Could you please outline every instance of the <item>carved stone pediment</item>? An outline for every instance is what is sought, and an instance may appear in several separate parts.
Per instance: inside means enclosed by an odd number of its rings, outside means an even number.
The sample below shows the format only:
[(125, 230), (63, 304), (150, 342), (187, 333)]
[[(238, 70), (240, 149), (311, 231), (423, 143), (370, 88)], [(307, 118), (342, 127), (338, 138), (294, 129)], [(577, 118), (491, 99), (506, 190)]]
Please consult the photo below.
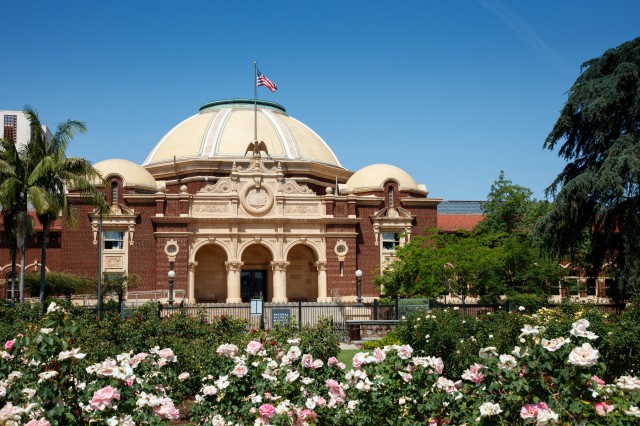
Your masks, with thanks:
[(223, 178), (218, 180), (215, 184), (208, 184), (197, 192), (200, 194), (215, 194), (219, 193), (223, 194), (227, 194), (233, 191), (233, 185), (231, 179), (227, 178)]
[(403, 208), (386, 207), (382, 209), (375, 213), (372, 217), (374, 219), (411, 219), (412, 217), (411, 213), (407, 210)]
[(305, 184), (300, 184), (293, 180), (287, 179), (284, 184), (282, 190), (283, 193), (289, 195), (298, 195), (296, 194), (311, 195), (315, 193)]

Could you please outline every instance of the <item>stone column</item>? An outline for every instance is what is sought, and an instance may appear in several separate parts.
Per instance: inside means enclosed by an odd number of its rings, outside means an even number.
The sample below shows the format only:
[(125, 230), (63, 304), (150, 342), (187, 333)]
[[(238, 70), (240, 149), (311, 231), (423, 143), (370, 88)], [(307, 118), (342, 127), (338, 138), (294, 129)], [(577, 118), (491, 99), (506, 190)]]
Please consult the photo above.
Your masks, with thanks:
[(283, 261), (272, 261), (271, 264), (273, 272), (273, 292), (272, 303), (286, 303), (288, 300), (286, 294), (286, 268), (289, 264), (289, 262)]
[(191, 261), (188, 265), (188, 293), (187, 295), (188, 303), (192, 304), (196, 303), (195, 294), (195, 273), (197, 268), (198, 262), (196, 261)]
[(226, 303), (242, 303), (241, 294), (241, 272), (244, 262), (231, 262), (227, 261), (225, 264), (227, 272), (227, 296)]
[(321, 302), (325, 303), (331, 301), (331, 297), (327, 297), (327, 284), (326, 261), (316, 261), (315, 263), (318, 273), (317, 281), (318, 289), (318, 295), (317, 302)]

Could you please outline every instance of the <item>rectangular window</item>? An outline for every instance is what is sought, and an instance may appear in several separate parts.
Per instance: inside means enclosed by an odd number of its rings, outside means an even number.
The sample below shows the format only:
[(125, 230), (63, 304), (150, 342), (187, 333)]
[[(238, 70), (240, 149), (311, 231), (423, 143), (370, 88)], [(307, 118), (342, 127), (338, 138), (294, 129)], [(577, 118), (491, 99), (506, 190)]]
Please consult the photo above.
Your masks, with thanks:
[(383, 250), (388, 251), (395, 251), (400, 245), (400, 233), (386, 232), (382, 232), (382, 244)]
[(124, 249), (124, 239), (125, 231), (104, 231), (104, 250), (120, 250)]
[(588, 278), (587, 281), (587, 295), (590, 296), (596, 296), (597, 294), (597, 283), (596, 279), (592, 278)]
[(561, 295), (561, 282), (557, 282), (555, 283), (551, 283), (550, 290), (551, 295)]
[(17, 115), (4, 115), (4, 138), (14, 143), (16, 142), (17, 138)]

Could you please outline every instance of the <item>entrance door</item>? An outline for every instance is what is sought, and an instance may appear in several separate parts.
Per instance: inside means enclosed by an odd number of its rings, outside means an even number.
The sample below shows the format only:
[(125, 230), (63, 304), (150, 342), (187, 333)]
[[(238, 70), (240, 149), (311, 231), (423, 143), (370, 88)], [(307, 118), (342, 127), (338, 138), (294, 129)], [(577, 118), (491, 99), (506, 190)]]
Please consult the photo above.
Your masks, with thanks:
[(267, 300), (267, 270), (243, 270), (241, 273), (241, 297), (243, 302), (250, 302), (252, 297), (259, 297), (262, 295), (263, 300)]

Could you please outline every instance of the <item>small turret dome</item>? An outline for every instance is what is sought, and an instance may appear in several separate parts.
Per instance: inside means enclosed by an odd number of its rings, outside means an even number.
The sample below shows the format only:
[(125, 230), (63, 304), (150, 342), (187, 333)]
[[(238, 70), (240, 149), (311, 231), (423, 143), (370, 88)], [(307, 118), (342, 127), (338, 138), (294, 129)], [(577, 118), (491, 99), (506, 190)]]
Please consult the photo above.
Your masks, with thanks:
[(131, 161), (122, 159), (108, 159), (95, 164), (94, 167), (105, 179), (113, 175), (118, 176), (123, 180), (123, 187), (128, 188), (134, 188), (152, 191), (156, 192), (157, 186), (156, 181), (148, 171), (139, 165)]
[(392, 165), (384, 164), (373, 164), (365, 167), (355, 172), (341, 188), (341, 193), (352, 194), (366, 192), (384, 191), (384, 184), (389, 180), (393, 180), (398, 183), (400, 191), (418, 192), (427, 195), (427, 190), (425, 185), (419, 185), (407, 172), (400, 168)]

